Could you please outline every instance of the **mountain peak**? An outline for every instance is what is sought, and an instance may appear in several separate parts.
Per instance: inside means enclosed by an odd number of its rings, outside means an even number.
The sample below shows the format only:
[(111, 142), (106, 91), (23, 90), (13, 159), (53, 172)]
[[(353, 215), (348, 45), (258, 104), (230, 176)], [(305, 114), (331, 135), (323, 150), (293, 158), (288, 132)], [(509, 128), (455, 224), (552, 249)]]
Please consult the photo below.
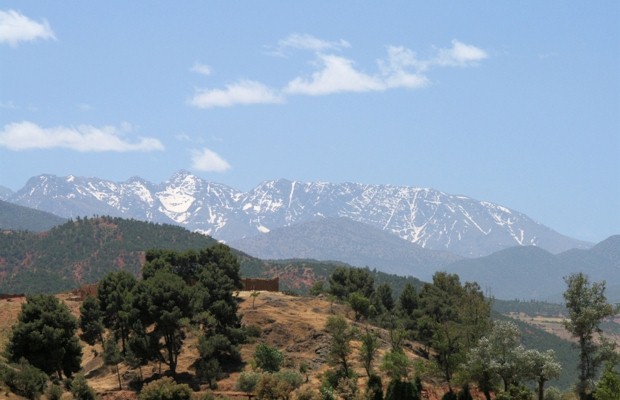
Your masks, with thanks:
[(305, 222), (329, 218), (345, 217), (356, 222), (366, 224), (428, 249), (450, 251), (464, 257), (482, 256), (515, 245), (535, 245), (555, 253), (575, 247), (586, 248), (588, 244), (563, 236), (516, 211), (487, 201), (478, 201), (465, 196), (447, 194), (433, 189), (404, 186), (352, 183), (307, 182), (284, 179), (265, 181), (245, 193), (220, 184), (210, 183), (186, 170), (179, 170), (164, 183), (154, 184), (136, 177), (120, 184), (95, 178), (68, 177), (58, 178), (52, 175), (43, 175), (31, 179), (23, 189), (7, 198), (11, 202), (53, 213), (66, 218), (78, 216), (111, 215), (163, 223), (176, 223), (189, 229), (205, 232), (220, 240), (228, 242)]

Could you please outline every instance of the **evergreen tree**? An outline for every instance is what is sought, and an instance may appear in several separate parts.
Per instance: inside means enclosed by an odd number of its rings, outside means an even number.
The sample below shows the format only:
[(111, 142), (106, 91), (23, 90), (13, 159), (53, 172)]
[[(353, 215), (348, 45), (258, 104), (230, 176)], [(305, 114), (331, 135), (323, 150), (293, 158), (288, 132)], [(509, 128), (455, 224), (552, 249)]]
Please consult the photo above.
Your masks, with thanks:
[(116, 337), (121, 340), (123, 355), (126, 351), (126, 342), (129, 336), (133, 322), (138, 319), (137, 311), (133, 306), (133, 290), (137, 283), (136, 277), (125, 271), (109, 272), (99, 283), (97, 292), (97, 296), (102, 313), (104, 326), (112, 331)]
[(80, 313), (79, 326), (81, 330), (80, 338), (87, 343), (92, 346), (98, 341), (103, 344), (103, 333), (105, 329), (103, 322), (103, 314), (100, 308), (98, 299), (92, 296), (87, 296), (80, 307)]
[(331, 334), (332, 338), (329, 351), (329, 360), (332, 365), (338, 366), (342, 373), (342, 376), (349, 377), (350, 373), (349, 359), (351, 351), (350, 341), (354, 338), (354, 330), (342, 316), (329, 316), (326, 326), (326, 330)]
[(169, 367), (172, 374), (176, 374), (177, 361), (185, 335), (183, 328), (185, 322), (189, 322), (192, 316), (191, 299), (191, 291), (182, 278), (175, 274), (164, 270), (156, 273), (150, 278), (140, 282), (136, 290), (136, 307), (139, 311), (144, 326), (154, 324), (154, 329), (150, 335), (163, 338), (164, 361)]
[(53, 296), (45, 295), (28, 296), (26, 303), (22, 305), (18, 321), (13, 327), (7, 348), (8, 358), (16, 363), (23, 357), (33, 366), (49, 374), (55, 373), (62, 380), (63, 373), (68, 377), (80, 369), (82, 350), (76, 332), (78, 324), (76, 319), (70, 312), (68, 307)]

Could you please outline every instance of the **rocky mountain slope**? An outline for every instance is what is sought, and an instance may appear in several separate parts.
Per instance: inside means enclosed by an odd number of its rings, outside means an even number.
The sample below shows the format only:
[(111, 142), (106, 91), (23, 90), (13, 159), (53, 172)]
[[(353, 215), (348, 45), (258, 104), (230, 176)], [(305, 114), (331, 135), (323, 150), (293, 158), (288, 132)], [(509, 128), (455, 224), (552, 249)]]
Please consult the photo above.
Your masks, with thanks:
[(353, 183), (296, 182), (282, 179), (264, 182), (248, 192), (243, 192), (221, 184), (208, 182), (185, 171), (180, 171), (161, 184), (154, 184), (140, 178), (132, 178), (120, 184), (97, 178), (44, 175), (31, 178), (20, 191), (5, 196), (5, 200), (21, 205), (49, 212), (67, 218), (79, 216), (107, 215), (181, 225), (191, 230), (203, 232), (226, 242), (267, 232), (277, 228), (325, 218), (343, 217), (372, 226), (428, 249), (449, 251), (465, 257), (486, 255), (507, 247), (534, 245), (555, 253), (574, 248), (587, 248), (588, 244), (562, 235), (518, 212), (499, 205), (462, 196), (447, 194), (433, 189), (386, 185), (372, 185)]
[(326, 218), (275, 229), (267, 233), (231, 242), (231, 246), (253, 256), (263, 259), (290, 259), (294, 258), (341, 261), (354, 266), (376, 268), (383, 272), (400, 275), (410, 275), (429, 282), (434, 272), (461, 258), (449, 252), (425, 249), (375, 227), (346, 218)]
[(66, 220), (53, 214), (21, 206), (0, 200), (0, 230), (26, 230), (36, 232), (40, 232), (48, 230), (55, 226), (64, 223)]

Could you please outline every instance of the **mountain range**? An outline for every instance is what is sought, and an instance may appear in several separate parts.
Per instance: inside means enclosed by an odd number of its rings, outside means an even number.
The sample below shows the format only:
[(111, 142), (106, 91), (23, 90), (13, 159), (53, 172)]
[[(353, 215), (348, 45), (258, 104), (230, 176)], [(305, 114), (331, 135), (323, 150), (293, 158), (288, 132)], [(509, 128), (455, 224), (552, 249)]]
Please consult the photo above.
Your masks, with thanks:
[(186, 171), (178, 171), (166, 182), (155, 184), (138, 177), (119, 183), (97, 178), (70, 176), (41, 175), (30, 179), (23, 188), (15, 192), (0, 191), (0, 199), (16, 204), (52, 213), (63, 218), (74, 218), (80, 216), (107, 215), (153, 222), (177, 224), (191, 230), (207, 234), (219, 240), (231, 242), (302, 223), (337, 218), (345, 218), (368, 226), (396, 236), (425, 249), (447, 251), (462, 257), (480, 257), (513, 246), (537, 246), (556, 254), (574, 248), (588, 248), (590, 244), (560, 234), (519, 212), (491, 202), (476, 200), (466, 196), (448, 194), (432, 189), (403, 186), (350, 183), (303, 182), (282, 179), (264, 182), (245, 193), (225, 185), (206, 181)]
[(566, 288), (565, 277), (573, 273), (584, 272), (591, 281), (606, 281), (607, 297), (613, 303), (620, 302), (620, 235), (614, 235), (586, 250), (574, 249), (554, 255), (543, 249), (532, 246), (515, 247), (499, 251), (488, 256), (472, 259), (463, 259), (452, 263), (442, 268), (447, 272), (459, 274), (462, 281), (475, 281), (491, 295), (501, 299), (536, 299), (560, 303), (564, 301), (562, 294)]

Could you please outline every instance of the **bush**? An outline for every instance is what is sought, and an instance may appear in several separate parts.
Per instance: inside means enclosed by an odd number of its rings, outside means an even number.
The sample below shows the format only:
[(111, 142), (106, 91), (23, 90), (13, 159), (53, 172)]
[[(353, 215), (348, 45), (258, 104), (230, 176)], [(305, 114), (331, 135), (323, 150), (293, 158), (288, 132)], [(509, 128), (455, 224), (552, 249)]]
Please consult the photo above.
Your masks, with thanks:
[(190, 400), (192, 392), (190, 388), (187, 384), (176, 384), (173, 379), (169, 377), (164, 377), (149, 383), (144, 386), (142, 391), (139, 396), (139, 400)]
[(300, 389), (296, 392), (296, 400), (319, 400), (320, 398), (320, 394), (314, 390), (309, 387), (305, 387)]
[(260, 337), (262, 333), (262, 329), (260, 326), (256, 325), (246, 325), (245, 328), (246, 335), (251, 338), (256, 338)]
[(71, 383), (71, 392), (75, 400), (96, 400), (96, 395), (93, 389), (89, 386), (85, 377), (83, 374), (77, 374), (73, 379)]
[[(415, 385), (410, 381), (403, 381), (399, 379), (391, 381), (386, 391), (385, 400), (417, 400), (420, 398), (420, 394), (417, 389)], [(452, 399), (446, 399), (445, 394), (442, 400), (456, 400), (456, 398)]]
[(60, 400), (64, 391), (62, 387), (57, 384), (52, 384), (48, 389), (46, 393), (47, 399), (50, 400)]
[(242, 372), (240, 375), (236, 385), (237, 390), (250, 394), (254, 392), (259, 381), (261, 377), (261, 374), (253, 372)]
[(276, 372), (280, 370), (281, 365), (283, 361), (283, 356), (281, 352), (277, 349), (269, 346), (265, 344), (258, 344), (255, 351), (254, 358), (255, 366), (260, 369), (266, 372)]
[(366, 398), (369, 400), (383, 400), (383, 396), (382, 381), (380, 376), (373, 374), (369, 377), (367, 384)]
[(291, 393), (301, 385), (303, 378), (299, 373), (289, 370), (284, 370), (275, 374), (267, 373), (261, 375), (256, 388), (256, 394), (258, 399), (273, 400), (275, 399), (288, 400)]
[(28, 363), (25, 359), (21, 359), (18, 367), (15, 369), (8, 367), (3, 367), (2, 375), (4, 383), (15, 393), (30, 399), (36, 399), (43, 393), (45, 386), (48, 380), (48, 376), (42, 371)]

